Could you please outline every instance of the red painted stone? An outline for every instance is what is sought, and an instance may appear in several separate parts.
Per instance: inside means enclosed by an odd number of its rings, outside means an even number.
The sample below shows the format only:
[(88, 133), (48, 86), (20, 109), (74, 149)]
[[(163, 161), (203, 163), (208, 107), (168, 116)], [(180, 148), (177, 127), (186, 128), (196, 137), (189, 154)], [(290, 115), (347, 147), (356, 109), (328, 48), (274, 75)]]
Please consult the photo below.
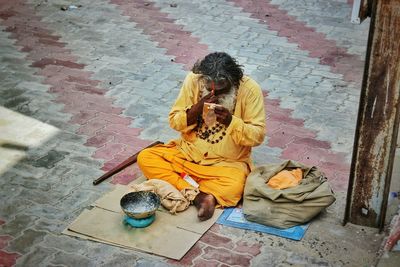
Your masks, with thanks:
[[(106, 171), (106, 172), (117, 166), (119, 164), (123, 162), (125, 160), (121, 158), (116, 159), (116, 157), (115, 157), (110, 160), (109, 159), (106, 163), (105, 162), (101, 168), (101, 170)], [(127, 159), (126, 157), (125, 159)]]
[(227, 249), (221, 248), (215, 248), (211, 247), (207, 246), (209, 247), (204, 248), (204, 253), (202, 256), (203, 259), (208, 260), (216, 260), (222, 263), (224, 263), (231, 266), (233, 265), (238, 266), (250, 266), (250, 262), (253, 257), (247, 254), (235, 253), (232, 251)]
[(180, 261), (174, 260), (168, 260), (168, 263), (173, 265), (176, 266), (190, 266), (192, 265), (194, 260), (203, 254), (203, 248), (206, 246), (201, 242), (199, 241), (190, 249)]
[(240, 241), (236, 243), (236, 247), (232, 250), (239, 252), (240, 253), (245, 253), (255, 256), (261, 253), (261, 251), (260, 249), (262, 245), (260, 244), (248, 244), (248, 241)]
[(87, 123), (90, 120), (96, 117), (97, 111), (89, 110), (80, 110), (79, 113), (74, 114), (71, 118), (69, 122), (73, 124), (78, 124), (82, 125)]
[(314, 138), (295, 138), (297, 139), (293, 142), (299, 144), (303, 144), (310, 147), (320, 148), (329, 149), (331, 148), (330, 143), (326, 141), (321, 141)]
[(220, 233), (220, 231), (222, 227), (222, 226), (218, 224), (215, 224), (208, 230), (213, 232), (216, 233)]
[(115, 167), (126, 160), (140, 150), (140, 148), (136, 148), (134, 151), (130, 152), (126, 151), (126, 147), (125, 150), (119, 153), (114, 155), (114, 157), (106, 162), (105, 163), (101, 169), (105, 171), (107, 171)]
[[(69, 76), (73, 76), (82, 78), (91, 79), (91, 78), (94, 73), (90, 71), (80, 69), (76, 68), (69, 68), (64, 66), (61, 70), (62, 74), (68, 79)], [(69, 53), (66, 55), (70, 55)], [(65, 54), (65, 51), (64, 52)]]
[(215, 267), (220, 266), (220, 262), (212, 260), (205, 260), (201, 258), (195, 258), (197, 259), (193, 260), (193, 267)]
[(282, 122), (273, 120), (267, 120), (266, 123), (266, 132), (270, 135), (276, 132), (282, 132), (281, 126), (282, 124)]
[(295, 125), (285, 123), (281, 125), (280, 130), (281, 128), (281, 133), (287, 135), (291, 135), (304, 138), (316, 138), (316, 133), (310, 130), (303, 127), (299, 127), (299, 125)]
[(77, 91), (84, 92), (84, 93), (91, 94), (104, 95), (106, 91), (104, 89), (100, 89), (90, 85), (72, 84), (72, 86), (76, 92)]
[(45, 44), (43, 45), (50, 46), (63, 47), (67, 44), (65, 43), (49, 39), (40, 38), (39, 41), (40, 44)]
[(30, 52), (34, 49), (33, 48), (28, 46), (26, 46), (22, 47), (19, 51), (24, 52)]
[(2, 235), (4, 236), (0, 236), (0, 249), (4, 249), (7, 245), (8, 246), (9, 241), (13, 239), (12, 237), (7, 235)]
[[(143, 140), (137, 137), (140, 133), (141, 129), (133, 128), (135, 129), (129, 129), (129, 132), (133, 132), (136, 134), (126, 135), (126, 134), (128, 130), (127, 130), (122, 134), (114, 133), (115, 139), (116, 142), (121, 143), (126, 145), (130, 148), (129, 150), (130, 152), (135, 151), (141, 148), (145, 147), (148, 142), (143, 142)], [(111, 126), (107, 128), (112, 128), (112, 124)]]
[[(56, 81), (55, 85), (50, 88), (49, 92), (53, 93), (57, 93), (60, 97), (63, 97), (72, 96), (76, 94), (82, 95), (85, 93), (79, 92), (76, 89), (76, 84), (66, 82), (62, 81), (67, 77), (63, 74), (57, 73), (56, 75), (52, 75), (51, 78), (52, 80), (57, 81), (58, 79), (58, 84)], [(48, 78), (47, 81), (51, 81)], [(50, 84), (53, 85), (53, 84), (54, 83)]]
[(105, 128), (109, 123), (107, 122), (94, 119), (92, 119), (85, 124), (80, 127), (77, 132), (79, 134), (90, 136), (92, 136), (96, 135), (99, 130)]
[(98, 112), (100, 113), (97, 113), (97, 118), (102, 120), (107, 121), (113, 124), (123, 125), (127, 125), (131, 124), (132, 120), (133, 119), (121, 116), (119, 116), (114, 114), (110, 114), (102, 112)]
[(336, 171), (334, 172), (349, 173), (350, 171), (350, 164), (348, 164), (345, 162), (333, 162), (321, 161), (319, 164), (320, 167), (324, 169), (330, 169)]
[(290, 144), (290, 143), (294, 142), (296, 137), (290, 134), (284, 134), (284, 132), (282, 131), (276, 132), (272, 134), (267, 134), (269, 138), (268, 142), (268, 146), (273, 147), (285, 148), (289, 146)]
[[(62, 72), (63, 67), (62, 66), (50, 65), (46, 65), (44, 68), (36, 71), (35, 74), (49, 78), (53, 76), (56, 76), (61, 78), (61, 81), (67, 75)], [(56, 82), (56, 81), (53, 82), (55, 83), (54, 85), (57, 85)], [(54, 84), (52, 84), (50, 83), (48, 84), (52, 85)]]
[[(269, 110), (269, 107), (272, 106), (279, 106), (280, 102), (281, 101), (277, 99), (273, 99), (267, 98), (265, 100), (266, 110)], [(266, 91), (263, 92), (267, 95), (265, 96), (268, 97), (268, 92)], [(285, 109), (288, 111), (290, 110)]]
[(1, 10), (0, 13), (0, 18), (4, 20), (8, 20), (7, 19), (16, 15), (17, 15), (17, 12), (13, 11), (8, 9), (9, 10)]
[(64, 110), (73, 113), (78, 113), (82, 110), (90, 110), (107, 113), (116, 114), (121, 114), (123, 109), (116, 107), (112, 106), (112, 100), (100, 95), (91, 94), (87, 94), (80, 92), (69, 91), (68, 93), (59, 92), (56, 101), (65, 104)]
[(117, 154), (123, 150), (125, 146), (125, 145), (113, 143), (108, 143), (106, 144), (95, 152), (93, 156), (95, 158), (104, 159), (109, 160), (113, 158), (115, 154)]
[(128, 153), (125, 151), (123, 151), (117, 154), (115, 154), (113, 158), (105, 162), (105, 163), (101, 169), (105, 171), (107, 171), (113, 168), (126, 160), (138, 151), (140, 150), (138, 150), (133, 153)]
[(110, 132), (118, 133), (122, 135), (135, 136), (136, 136), (141, 133), (139, 128), (131, 128), (128, 126), (131, 122), (131, 120), (123, 117), (119, 117), (121, 118), (114, 120), (113, 121), (112, 116), (116, 116), (115, 114), (113, 115), (110, 114), (106, 116), (102, 116), (99, 114), (98, 118), (96, 119), (101, 120), (108, 122), (107, 127), (105, 127), (105, 131)]
[(320, 159), (320, 161), (325, 162), (339, 163), (340, 164), (344, 162), (345, 162), (345, 154), (343, 153), (335, 153), (331, 151), (324, 149), (318, 148), (314, 148), (310, 147), (309, 152), (309, 154), (315, 157)]
[(319, 158), (315, 156), (310, 153), (310, 150), (307, 146), (307, 152), (302, 155), (300, 155), (298, 161), (299, 161), (304, 164), (310, 166), (319, 166), (320, 164), (320, 160)]
[(131, 165), (123, 170), (117, 174), (114, 175), (111, 182), (113, 184), (119, 184), (126, 185), (138, 178), (140, 175), (141, 177), (141, 173), (140, 171), (136, 165)]
[[(135, 138), (132, 143), (127, 144), (127, 148), (126, 146), (125, 151), (126, 152), (130, 154), (136, 153), (138, 151), (146, 147), (155, 141), (144, 140), (139, 138)], [(117, 136), (116, 138), (118, 138)]]
[(201, 238), (200, 240), (206, 244), (210, 245), (214, 247), (221, 247), (231, 249), (235, 246), (234, 245), (231, 239), (228, 238), (217, 234), (212, 232), (206, 232)]
[(268, 92), (266, 90), (262, 90), (262, 94), (265, 99), (268, 95)]
[(284, 150), (282, 152), (281, 158), (284, 159), (288, 159), (297, 161), (301, 161), (303, 157), (303, 155), (307, 152), (309, 148), (302, 145), (292, 143), (290, 146), (289, 146)]
[(97, 86), (100, 82), (101, 81), (95, 80), (91, 80), (87, 78), (83, 78), (78, 76), (70, 75), (69, 74), (66, 80), (67, 82), (71, 82), (80, 84), (87, 85)]
[(63, 74), (61, 69), (60, 73), (53, 74), (46, 79), (45, 82), (54, 86), (51, 87), (50, 92), (64, 94), (64, 95), (68, 95), (72, 93), (81, 93), (98, 95), (100, 96), (105, 94), (105, 90), (103, 89), (96, 88), (95, 86), (89, 85), (84, 85), (77, 83), (73, 83), (65, 81), (71, 76), (69, 76), (64, 73)]
[(117, 153), (119, 154), (114, 155), (114, 158), (122, 159), (126, 159), (130, 157), (140, 151), (144, 146), (143, 147), (138, 145), (136, 146), (131, 145), (133, 144), (124, 144), (125, 146), (122, 152)]
[(274, 108), (274, 110), (271, 109), (267, 110), (267, 122), (268, 120), (273, 121), (277, 121), (290, 125), (303, 126), (303, 121), (299, 119), (295, 119), (290, 117), (292, 111), (288, 112), (284, 112), (282, 109), (278, 108)]
[[(87, 108), (90, 109), (99, 111), (106, 112), (119, 115), (120, 114), (122, 113), (123, 109), (124, 108), (115, 107), (111, 105), (109, 104), (111, 103), (107, 103), (107, 105), (102, 105), (102, 103), (88, 102), (87, 104)], [(111, 102), (111, 100), (106, 101), (109, 102)]]
[(5, 267), (10, 267), (15, 265), (16, 263), (17, 258), (21, 256), (20, 254), (16, 253), (11, 253), (1, 250), (0, 251), (0, 266)]
[(35, 32), (34, 31), (33, 36), (44, 39), (48, 39), (52, 40), (57, 41), (60, 39), (60, 36), (56, 36), (51, 34), (47, 32)]
[(94, 136), (88, 139), (85, 144), (86, 146), (90, 146), (99, 148), (103, 146), (107, 143), (113, 140), (114, 140), (114, 136), (111, 135), (103, 132), (99, 132), (101, 133), (98, 133)]

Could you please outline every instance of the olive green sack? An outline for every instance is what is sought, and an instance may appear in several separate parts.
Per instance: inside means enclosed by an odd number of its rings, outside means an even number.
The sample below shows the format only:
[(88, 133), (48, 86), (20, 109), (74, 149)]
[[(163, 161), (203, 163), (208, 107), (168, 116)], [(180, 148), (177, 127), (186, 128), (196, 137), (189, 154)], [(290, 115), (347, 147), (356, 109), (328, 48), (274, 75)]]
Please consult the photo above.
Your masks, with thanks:
[[(243, 211), (244, 215), (247, 220), (270, 226), (281, 228), (287, 228), (307, 222), (335, 201), (335, 196), (324, 174), (315, 167), (309, 167), (297, 162), (288, 160), (278, 164), (270, 164), (259, 166), (250, 173), (245, 184), (243, 203)], [(298, 186), (281, 190), (272, 188), (267, 185), (268, 180), (279, 172), (285, 169), (290, 170), (294, 168), (301, 168), (303, 172), (303, 178)]]

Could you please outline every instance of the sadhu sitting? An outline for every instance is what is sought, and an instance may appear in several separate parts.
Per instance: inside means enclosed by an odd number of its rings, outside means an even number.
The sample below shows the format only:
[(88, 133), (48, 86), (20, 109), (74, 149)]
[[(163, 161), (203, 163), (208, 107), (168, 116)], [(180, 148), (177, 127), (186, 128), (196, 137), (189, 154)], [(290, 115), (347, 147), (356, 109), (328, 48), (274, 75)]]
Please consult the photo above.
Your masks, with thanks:
[[(251, 147), (259, 145), (263, 142), (265, 135), (265, 114), (263, 96), (259, 85), (251, 78), (243, 75), (243, 70), (236, 60), (226, 53), (222, 52), (216, 52), (208, 55), (203, 59), (197, 62), (185, 79), (179, 94), (169, 114), (169, 120), (170, 126), (182, 134), (179, 139), (171, 141), (167, 144), (145, 149), (138, 155), (138, 164), (143, 173), (148, 179), (157, 178), (168, 182), (180, 190), (197, 187), (199, 190), (193, 201), (198, 210), (198, 219), (205, 220), (211, 218), (217, 205), (223, 207), (236, 206), (242, 196), (246, 178), (252, 168), (251, 155)], [(186, 175), (190, 176), (194, 181), (184, 179)]]

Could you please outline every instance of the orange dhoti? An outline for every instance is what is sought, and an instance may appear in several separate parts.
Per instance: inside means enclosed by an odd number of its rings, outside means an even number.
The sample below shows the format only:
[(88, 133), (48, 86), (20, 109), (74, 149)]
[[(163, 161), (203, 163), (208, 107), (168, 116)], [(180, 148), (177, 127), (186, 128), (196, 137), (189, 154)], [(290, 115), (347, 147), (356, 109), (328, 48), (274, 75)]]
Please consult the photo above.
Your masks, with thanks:
[(222, 166), (203, 166), (187, 160), (184, 155), (174, 146), (158, 146), (146, 149), (140, 152), (138, 156), (138, 164), (144, 175), (149, 179), (155, 178), (166, 181), (173, 185), (179, 190), (186, 188), (191, 188), (193, 187), (180, 176), (181, 173), (189, 174), (199, 185), (199, 190), (204, 193), (213, 195), (216, 199), (219, 205), (225, 207), (236, 206), (242, 197), (246, 176), (245, 172), (237, 168)]

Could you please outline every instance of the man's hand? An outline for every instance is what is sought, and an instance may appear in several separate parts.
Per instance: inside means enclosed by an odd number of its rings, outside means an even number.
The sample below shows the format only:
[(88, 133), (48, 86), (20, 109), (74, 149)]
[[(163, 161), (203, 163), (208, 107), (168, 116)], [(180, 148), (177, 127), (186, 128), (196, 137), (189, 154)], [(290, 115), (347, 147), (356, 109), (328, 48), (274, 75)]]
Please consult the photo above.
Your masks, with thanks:
[(211, 93), (209, 93), (209, 94), (205, 96), (197, 103), (192, 106), (190, 110), (187, 111), (187, 125), (191, 125), (197, 122), (197, 118), (202, 115), (204, 103), (206, 102), (209, 103), (218, 103), (218, 100), (216, 96)]
[(232, 116), (228, 109), (222, 106), (216, 106), (214, 110), (215, 114), (216, 114), (217, 120), (218, 122), (223, 124), (227, 127), (228, 127), (232, 120)]

